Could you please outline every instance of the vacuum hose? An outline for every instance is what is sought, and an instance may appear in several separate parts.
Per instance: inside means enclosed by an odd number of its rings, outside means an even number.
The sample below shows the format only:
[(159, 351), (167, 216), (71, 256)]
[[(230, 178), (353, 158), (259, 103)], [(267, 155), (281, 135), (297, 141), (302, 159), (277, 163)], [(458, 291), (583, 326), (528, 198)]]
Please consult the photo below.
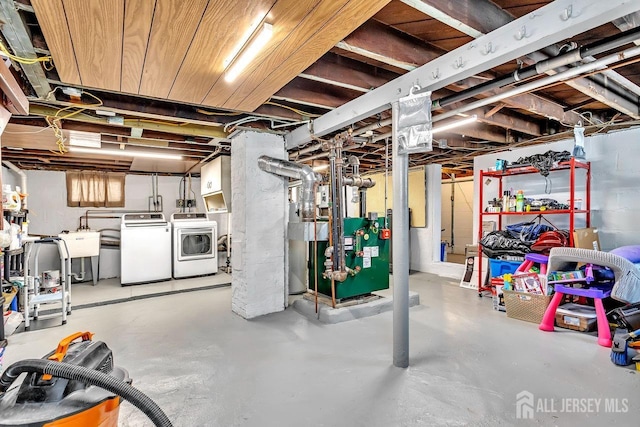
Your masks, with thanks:
[(0, 378), (0, 392), (4, 394), (21, 373), (34, 372), (41, 374), (49, 374), (55, 377), (84, 382), (104, 389), (119, 396), (128, 401), (144, 413), (157, 427), (172, 427), (172, 423), (155, 402), (139, 390), (127, 383), (104, 373), (83, 367), (66, 363), (41, 359), (27, 359), (13, 364), (6, 369)]

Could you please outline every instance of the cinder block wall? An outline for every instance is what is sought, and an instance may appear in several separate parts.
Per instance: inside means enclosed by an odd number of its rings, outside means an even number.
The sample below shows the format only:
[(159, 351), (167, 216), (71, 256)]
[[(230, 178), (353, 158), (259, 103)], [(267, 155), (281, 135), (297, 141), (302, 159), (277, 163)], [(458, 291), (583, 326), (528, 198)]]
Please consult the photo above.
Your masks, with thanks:
[[(637, 142), (640, 138), (640, 129), (638, 128), (594, 136), (585, 138), (586, 159), (591, 162), (591, 208), (592, 212), (591, 225), (599, 229), (600, 241), (603, 249), (608, 250), (625, 245), (640, 244), (640, 230), (637, 226), (637, 219), (640, 214), (640, 146)], [(515, 160), (519, 158), (552, 150), (559, 151), (565, 150), (572, 151), (573, 138), (559, 142), (502, 152), (474, 158), (474, 239), (477, 240), (478, 220), (478, 197), (480, 185), (485, 186), (485, 199), (495, 197), (497, 185), (494, 181), (488, 184), (479, 182), (479, 171), (494, 166), (496, 159)], [(537, 175), (529, 175), (509, 180), (509, 187), (526, 190), (525, 195), (535, 197), (545, 197), (544, 178)], [(549, 196), (565, 203), (569, 194), (569, 186), (568, 173), (551, 177), (552, 192)], [(582, 177), (578, 174), (577, 183), (577, 196), (587, 203)], [(557, 215), (547, 217), (559, 227), (567, 227), (568, 221), (564, 216)], [(578, 221), (578, 227), (583, 225)]]

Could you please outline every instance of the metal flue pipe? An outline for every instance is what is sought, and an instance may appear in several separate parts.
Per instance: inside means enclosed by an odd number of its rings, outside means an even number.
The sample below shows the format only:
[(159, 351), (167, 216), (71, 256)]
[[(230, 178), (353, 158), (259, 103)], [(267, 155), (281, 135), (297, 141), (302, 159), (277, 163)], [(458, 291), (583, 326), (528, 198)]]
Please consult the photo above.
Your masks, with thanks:
[(322, 180), (320, 176), (313, 171), (311, 167), (286, 160), (273, 158), (266, 156), (261, 156), (258, 160), (258, 166), (264, 171), (280, 176), (297, 179), (300, 179), (302, 183), (301, 202), (301, 215), (302, 221), (307, 222), (313, 221), (315, 214), (314, 202), (315, 198), (314, 184)]

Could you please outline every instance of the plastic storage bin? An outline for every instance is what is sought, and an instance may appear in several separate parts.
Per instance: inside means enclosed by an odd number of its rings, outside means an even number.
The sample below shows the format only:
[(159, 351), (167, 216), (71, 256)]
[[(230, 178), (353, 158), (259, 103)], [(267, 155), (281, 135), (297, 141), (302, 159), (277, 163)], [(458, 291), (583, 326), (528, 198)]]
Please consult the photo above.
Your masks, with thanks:
[(493, 259), (489, 259), (490, 271), (491, 277), (497, 277), (501, 276), (505, 274), (511, 274), (515, 273), (517, 269), (522, 263), (522, 261), (512, 261)]

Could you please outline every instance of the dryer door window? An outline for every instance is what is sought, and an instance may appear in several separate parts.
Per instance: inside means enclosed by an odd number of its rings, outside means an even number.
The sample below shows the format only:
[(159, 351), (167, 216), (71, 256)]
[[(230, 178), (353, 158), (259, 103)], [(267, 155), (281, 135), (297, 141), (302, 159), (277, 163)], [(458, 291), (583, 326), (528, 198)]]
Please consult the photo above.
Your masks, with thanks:
[(196, 259), (211, 258), (215, 257), (213, 249), (213, 230), (182, 230), (179, 234), (180, 243), (179, 252), (179, 260), (182, 261)]

